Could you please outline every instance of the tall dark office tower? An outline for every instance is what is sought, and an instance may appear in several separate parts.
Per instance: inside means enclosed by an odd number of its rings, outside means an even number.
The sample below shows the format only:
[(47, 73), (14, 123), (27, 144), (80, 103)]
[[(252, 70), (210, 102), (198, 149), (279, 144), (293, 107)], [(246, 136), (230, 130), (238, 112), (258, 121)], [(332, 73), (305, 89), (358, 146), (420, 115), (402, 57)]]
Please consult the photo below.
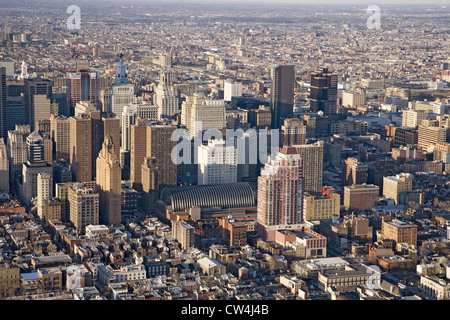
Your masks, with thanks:
[(329, 115), (336, 114), (337, 106), (337, 86), (338, 78), (337, 74), (331, 72), (326, 68), (318, 68), (316, 71), (311, 73), (310, 98), (310, 109), (314, 112), (323, 111), (324, 115)]
[(271, 129), (279, 129), (281, 125), (281, 119), (291, 116), (293, 113), (294, 89), (295, 74), (294, 69), (294, 65), (273, 65), (271, 71), (271, 104), (272, 122)]
[(27, 124), (29, 124), (31, 128), (32, 133), (35, 129), (35, 101), (34, 96), (39, 95), (45, 95), (47, 99), (52, 99), (52, 91), (53, 83), (50, 79), (36, 78), (31, 79), (24, 79), (24, 93), (25, 109), (25, 113)]
[(6, 143), (7, 137), (7, 96), (6, 89), (7, 91), (6, 82), (6, 68), (4, 67), (0, 67), (0, 138), (3, 138)]

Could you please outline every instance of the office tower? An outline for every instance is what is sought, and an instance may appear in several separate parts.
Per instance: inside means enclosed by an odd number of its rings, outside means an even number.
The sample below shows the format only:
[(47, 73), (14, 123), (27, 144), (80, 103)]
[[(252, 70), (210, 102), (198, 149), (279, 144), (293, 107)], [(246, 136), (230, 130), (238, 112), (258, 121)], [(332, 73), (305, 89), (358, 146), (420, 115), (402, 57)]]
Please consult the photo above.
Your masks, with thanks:
[(237, 147), (237, 181), (242, 181), (248, 178), (257, 178), (259, 169), (257, 149), (258, 143), (257, 133), (253, 134), (248, 131), (243, 133), (241, 137), (237, 137), (236, 145)]
[(261, 237), (265, 240), (274, 241), (274, 233), (280, 227), (289, 226), (293, 227), (303, 222), (303, 181), (302, 160), (295, 147), (283, 147), (280, 153), (275, 157), (270, 159), (270, 162), (266, 164), (258, 178), (257, 229)]
[(100, 223), (107, 225), (119, 225), (121, 222), (121, 212), (120, 208), (121, 198), (121, 170), (119, 160), (119, 155), (115, 149), (113, 141), (110, 135), (106, 135), (101, 152), (97, 158), (96, 171), (97, 169), (96, 177), (97, 189), (99, 194), (100, 208)]
[(97, 110), (96, 106), (90, 101), (80, 101), (75, 104), (74, 112), (74, 116), (77, 117), (81, 115), (79, 114), (88, 114), (92, 112), (96, 112)]
[(417, 247), (417, 236), (418, 226), (412, 223), (404, 222), (398, 219), (394, 219), (390, 216), (382, 216), (381, 236), (381, 240), (394, 240), (396, 245), (396, 249), (400, 251), (400, 245), (405, 244)]
[(73, 175), (73, 181), (80, 182), (87, 182), (93, 180), (92, 161), (93, 154), (92, 152), (93, 148), (92, 119), (85, 116), (81, 117), (70, 117), (70, 159)]
[(362, 184), (360, 185), (353, 185), (344, 187), (344, 206), (345, 210), (352, 210), (350, 209), (359, 210), (372, 210), (375, 204), (379, 198), (379, 194), (380, 190), (378, 186), (371, 184)]
[(52, 102), (50, 98), (49, 99), (47, 95), (43, 95), (38, 94), (34, 95), (34, 119), (35, 127), (34, 125), (35, 130), (38, 130), (36, 124), (38, 121), (43, 120), (49, 120), (51, 112), (51, 108)]
[(199, 136), (200, 138), (202, 131), (210, 129), (216, 129), (220, 130), (226, 127), (225, 105), (223, 100), (215, 100), (207, 98), (201, 92), (191, 97), (187, 97), (186, 101), (183, 104), (181, 121), (187, 128), (191, 137)]
[[(47, 115), (47, 108), (49, 114), (50, 107), (50, 99), (52, 99), (52, 89), (53, 83), (51, 80), (39, 78), (35, 78), (31, 79), (24, 79), (24, 90), (25, 112), (27, 124), (29, 124), (31, 131), (35, 131), (35, 124), (36, 116), (40, 119)], [(47, 120), (51, 116), (48, 114)], [(36, 107), (38, 108), (36, 113)], [(36, 94), (37, 98), (35, 99)]]
[(26, 137), (27, 151), (27, 161), (23, 165), (22, 174), (23, 178), (22, 185), (22, 199), (26, 206), (31, 206), (31, 200), (37, 196), (37, 177), (39, 173), (43, 174), (46, 173), (51, 175), (53, 174), (53, 170), (52, 166), (45, 162), (44, 142), (42, 137), (35, 131), (30, 134)]
[(44, 217), (44, 201), (52, 197), (53, 197), (53, 179), (52, 174), (46, 173), (38, 173), (37, 178), (37, 213), (39, 217), (39, 218), (43, 219)]
[(137, 118), (148, 119), (154, 121), (159, 120), (158, 111), (158, 106), (144, 103), (140, 104), (139, 103), (135, 105), (136, 107), (136, 116)]
[(194, 246), (195, 242), (195, 228), (186, 222), (182, 220), (177, 220), (179, 221), (172, 221), (172, 236), (180, 243), (182, 250), (186, 250)]
[(271, 109), (272, 129), (280, 129), (282, 119), (293, 115), (294, 94), (295, 70), (293, 65), (273, 65), (271, 71)]
[(346, 107), (355, 108), (353, 107), (364, 106), (366, 103), (366, 95), (364, 90), (358, 89), (356, 90), (344, 90), (342, 93), (342, 105)]
[(0, 138), (3, 138), (5, 141), (7, 137), (7, 96), (6, 75), (6, 68), (0, 66)]
[(306, 127), (301, 120), (296, 118), (290, 119), (284, 119), (284, 124), (281, 128), (281, 136), (280, 134), (281, 142), (281, 146), (301, 145), (306, 143)]
[(310, 109), (314, 112), (323, 111), (324, 115), (329, 115), (336, 114), (337, 104), (337, 88), (338, 78), (337, 74), (332, 73), (326, 68), (318, 68), (316, 71), (311, 73), (310, 88)]
[(412, 190), (413, 175), (408, 173), (403, 173), (393, 176), (383, 177), (383, 196), (390, 199), (394, 200), (396, 204), (399, 204), (400, 193), (408, 190)]
[(304, 191), (314, 195), (320, 195), (322, 192), (323, 164), (324, 141), (319, 141), (313, 144), (299, 145), (294, 146), (298, 154), (302, 158), (303, 182), (303, 189)]
[(144, 159), (147, 155), (147, 133), (148, 119), (136, 119), (136, 123), (131, 126), (131, 132), (130, 159), (130, 179), (132, 183), (133, 187), (136, 191), (142, 191), (142, 183), (141, 170)]
[(423, 110), (420, 110), (409, 109), (405, 110), (402, 110), (402, 127), (415, 129), (420, 125), (421, 125), (422, 120), (426, 120), (427, 116), (427, 112)]
[(429, 148), (437, 145), (437, 144), (446, 142), (447, 134), (447, 129), (441, 127), (424, 124), (425, 125), (419, 125), (418, 130), (418, 134), (417, 145), (424, 150), (428, 150)]
[(121, 138), (120, 125), (120, 119), (117, 118), (112, 116), (112, 114), (107, 114), (102, 117), (103, 127), (103, 133), (100, 133), (101, 137), (103, 137), (104, 140), (106, 136), (109, 136), (113, 144), (113, 152), (117, 157), (118, 160), (120, 160), (120, 142)]
[(159, 58), (159, 62), (160, 66), (164, 68), (168, 68), (172, 67), (172, 54), (173, 54), (172, 50), (168, 51), (162, 52)]
[(233, 183), (237, 182), (237, 152), (234, 144), (227, 146), (225, 140), (209, 140), (206, 145), (201, 144), (198, 148), (198, 185), (208, 185), (228, 183)]
[(102, 112), (112, 112), (112, 90), (111, 88), (108, 88), (100, 90), (100, 96), (101, 108)]
[(131, 147), (131, 126), (135, 124), (136, 120), (136, 108), (133, 104), (129, 106), (125, 106), (123, 109), (121, 116), (121, 127), (122, 131), (121, 140), (121, 149), (129, 151)]
[(70, 118), (63, 115), (59, 116), (51, 115), (50, 119), (51, 127), (51, 136), (54, 143), (55, 157), (56, 160), (61, 159), (65, 159), (70, 160)]
[[(158, 180), (160, 186), (169, 186), (177, 184), (177, 168), (176, 163), (173, 162), (171, 155), (172, 150), (177, 146), (177, 142), (171, 140), (173, 132), (178, 128), (173, 125), (159, 125), (149, 124), (146, 129), (147, 136), (146, 141), (147, 145), (146, 156), (156, 158), (156, 165), (159, 171)], [(140, 163), (142, 165), (144, 159), (142, 159)]]
[(120, 118), (124, 107), (131, 104), (136, 102), (136, 99), (134, 85), (128, 82), (128, 78), (126, 72), (123, 62), (123, 57), (121, 53), (120, 57), (120, 61), (117, 70), (115, 81), (111, 88), (111, 110), (110, 112), (114, 113), (116, 117)]
[(69, 106), (71, 111), (71, 114), (75, 114), (73, 112), (77, 102), (84, 101), (89, 101), (96, 105), (99, 103), (100, 79), (99, 73), (95, 72), (89, 72), (88, 68), (82, 67), (83, 68), (78, 68), (76, 72), (67, 72), (66, 74)]
[(7, 150), (9, 160), (10, 178), (12, 182), (14, 177), (18, 173), (22, 171), (23, 163), (27, 161), (27, 149), (26, 138), (30, 133), (30, 125), (16, 125), (15, 130), (8, 131)]
[(156, 158), (152, 157), (145, 157), (142, 166), (141, 170), (142, 180), (142, 190), (140, 198), (140, 203), (141, 207), (148, 213), (154, 213), (154, 207), (159, 196), (159, 168), (157, 167), (157, 163)]
[(345, 160), (342, 167), (342, 182), (343, 186), (348, 186), (356, 184), (362, 184), (367, 183), (368, 175), (368, 167), (366, 164), (362, 163), (355, 158), (352, 157)]
[(3, 138), (0, 138), (0, 191), (1, 191), (8, 194), (10, 190), (9, 177), (9, 160), (5, 143)]
[(258, 107), (260, 108), (256, 109), (249, 110), (248, 115), (248, 120), (252, 128), (259, 129), (267, 129), (271, 127), (272, 120), (272, 114), (270, 108), (265, 106), (260, 106)]
[(62, 115), (68, 117), (70, 116), (70, 109), (68, 103), (68, 88), (65, 84), (65, 82), (64, 81), (64, 86), (58, 87), (54, 86), (53, 88), (52, 97), (52, 101), (57, 103), (58, 107), (58, 110), (57, 115)]
[(173, 116), (179, 112), (179, 105), (178, 101), (177, 92), (174, 87), (175, 86), (169, 85), (171, 86), (164, 85), (160, 83), (155, 90), (156, 104), (158, 108), (158, 117), (159, 119)]
[(46, 133), (40, 133), (41, 137), (42, 136), (44, 148), (44, 160), (47, 164), (52, 165), (53, 159), (53, 142), (50, 136)]
[(69, 213), (70, 221), (74, 225), (75, 231), (79, 234), (85, 233), (85, 227), (89, 225), (99, 225), (99, 195), (94, 188), (90, 188), (81, 184), (73, 184), (68, 187), (67, 194), (69, 205)]
[(303, 202), (303, 209), (304, 219), (307, 221), (311, 221), (328, 219), (332, 219), (333, 216), (340, 216), (340, 200), (341, 198), (339, 194), (335, 192), (335, 189), (331, 187), (323, 187), (322, 195), (318, 196), (315, 196), (305, 192)]
[(228, 80), (224, 82), (224, 100), (227, 102), (231, 102), (233, 97), (238, 97), (242, 96), (243, 91), (242, 88), (242, 83), (238, 82), (233, 82), (229, 80)]

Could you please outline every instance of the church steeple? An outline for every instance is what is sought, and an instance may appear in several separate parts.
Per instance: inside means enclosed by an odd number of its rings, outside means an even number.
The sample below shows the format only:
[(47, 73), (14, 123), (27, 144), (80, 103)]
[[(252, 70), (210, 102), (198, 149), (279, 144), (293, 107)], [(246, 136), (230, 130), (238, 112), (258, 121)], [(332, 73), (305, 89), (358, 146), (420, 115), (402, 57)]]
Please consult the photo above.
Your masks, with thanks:
[(120, 57), (120, 59), (119, 64), (117, 70), (116, 78), (115, 80), (115, 84), (127, 84), (128, 82), (128, 80), (125, 68), (123, 62), (123, 55), (121, 52)]

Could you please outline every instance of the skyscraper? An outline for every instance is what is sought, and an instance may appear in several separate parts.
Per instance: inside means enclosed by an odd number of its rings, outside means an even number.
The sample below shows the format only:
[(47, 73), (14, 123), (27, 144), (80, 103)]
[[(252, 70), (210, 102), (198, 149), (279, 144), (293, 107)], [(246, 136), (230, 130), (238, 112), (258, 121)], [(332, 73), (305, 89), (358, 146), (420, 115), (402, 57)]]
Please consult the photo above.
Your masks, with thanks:
[(71, 184), (67, 190), (67, 196), (69, 204), (70, 220), (73, 224), (77, 233), (85, 233), (85, 227), (90, 224), (95, 225), (99, 225), (99, 194), (92, 188), (90, 188), (81, 184)]
[(128, 79), (125, 67), (124, 66), (122, 53), (120, 56), (120, 61), (118, 66), (116, 75), (115, 82), (112, 86), (111, 91), (111, 110), (107, 111), (114, 113), (116, 117), (120, 118), (124, 107), (133, 103), (136, 102), (136, 98), (134, 90), (134, 85), (128, 82)]
[(303, 172), (303, 183), (304, 191), (308, 192), (314, 195), (318, 195), (322, 194), (323, 163), (324, 141), (319, 141), (313, 144), (297, 145), (294, 146), (302, 160)]
[(171, 70), (165, 70), (160, 73), (160, 82), (157, 87), (155, 92), (156, 100), (156, 104), (158, 108), (158, 114), (159, 118), (163, 118), (170, 117), (178, 113), (179, 113), (179, 103), (177, 95), (177, 91), (173, 85), (173, 80), (176, 76)]
[(130, 142), (131, 140), (130, 153), (130, 179), (132, 183), (133, 188), (137, 191), (142, 191), (142, 181), (141, 172), (142, 166), (144, 159), (147, 155), (147, 133), (148, 119), (137, 119), (135, 124), (131, 126), (131, 135)]
[(121, 221), (121, 170), (119, 160), (119, 154), (116, 153), (113, 141), (110, 135), (106, 135), (103, 143), (103, 147), (97, 159), (96, 170), (96, 181), (98, 188), (100, 207), (100, 223), (108, 225), (118, 225)]
[(6, 68), (4, 67), (0, 67), (0, 138), (3, 138), (6, 142), (7, 134), (7, 97), (6, 76)]
[(347, 186), (363, 184), (367, 183), (368, 175), (368, 167), (366, 164), (359, 162), (357, 158), (350, 157), (344, 161), (342, 169), (342, 182), (343, 186)]
[(293, 113), (295, 72), (293, 65), (273, 65), (271, 71), (271, 95), (272, 129), (279, 129), (281, 125), (281, 119), (291, 116)]
[(54, 143), (55, 149), (55, 159), (65, 159), (70, 160), (70, 120), (68, 117), (61, 115), (62, 116), (51, 115), (50, 119), (51, 125), (51, 136)]
[[(25, 110), (26, 122), (30, 125), (31, 131), (35, 131), (35, 114), (36, 116), (35, 109), (38, 105), (38, 118), (42, 118), (41, 115), (41, 111), (45, 113), (46, 105), (48, 108), (48, 112), (50, 109), (50, 100), (52, 97), (52, 89), (53, 83), (51, 80), (40, 78), (34, 78), (30, 79), (24, 79), (24, 92)], [(35, 99), (36, 94), (38, 97), (37, 102)]]
[(329, 115), (336, 114), (337, 102), (337, 86), (338, 78), (337, 74), (333, 73), (326, 68), (318, 69), (311, 73), (310, 88), (310, 109), (314, 112), (322, 111), (325, 115)]
[(26, 140), (27, 148), (27, 161), (23, 165), (22, 174), (23, 178), (22, 185), (22, 200), (27, 206), (31, 206), (31, 200), (37, 196), (37, 175), (46, 173), (52, 175), (53, 173), (53, 168), (45, 161), (44, 142), (42, 137), (35, 131), (28, 135)]
[(229, 183), (233, 183), (237, 182), (237, 153), (236, 148), (232, 145), (227, 146), (225, 140), (209, 140), (206, 145), (201, 144), (198, 148), (198, 185), (207, 185)]
[(52, 174), (46, 173), (38, 173), (37, 178), (37, 212), (38, 216), (42, 219), (44, 218), (44, 208), (45, 200), (49, 199), (49, 198), (53, 197), (53, 179)]
[(281, 128), (281, 145), (284, 146), (301, 145), (306, 143), (306, 127), (300, 119), (296, 118), (286, 119), (283, 126)]
[(279, 227), (299, 225), (303, 222), (303, 179), (302, 160), (295, 147), (284, 147), (276, 157), (271, 159), (262, 170), (258, 182), (257, 226), (258, 232), (263, 239), (270, 241), (274, 241), (274, 236), (275, 232)]
[(142, 209), (149, 213), (153, 213), (155, 204), (159, 196), (159, 180), (158, 178), (159, 174), (159, 170), (156, 164), (156, 159), (153, 157), (145, 157), (142, 166), (141, 170), (142, 180), (142, 190), (140, 199)]
[(9, 193), (10, 189), (9, 182), (9, 161), (8, 157), (5, 143), (3, 138), (0, 138), (0, 190), (6, 193)]
[(67, 72), (66, 77), (67, 81), (68, 93), (68, 98), (71, 114), (73, 114), (76, 103), (82, 101), (89, 101), (96, 105), (99, 103), (100, 99), (100, 78), (99, 73), (95, 72), (91, 72), (85, 68), (81, 68), (74, 72)]
[(85, 182), (92, 181), (93, 177), (92, 164), (92, 156), (93, 158), (92, 149), (93, 140), (91, 119), (84, 115), (83, 117), (70, 117), (70, 160), (72, 167), (73, 177), (73, 181), (80, 182)]

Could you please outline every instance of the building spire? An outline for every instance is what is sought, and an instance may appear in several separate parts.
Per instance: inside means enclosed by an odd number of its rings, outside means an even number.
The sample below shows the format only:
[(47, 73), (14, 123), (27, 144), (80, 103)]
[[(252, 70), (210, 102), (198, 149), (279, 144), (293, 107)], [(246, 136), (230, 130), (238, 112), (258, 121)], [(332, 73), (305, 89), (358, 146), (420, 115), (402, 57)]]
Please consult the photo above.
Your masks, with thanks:
[(126, 75), (126, 70), (123, 63), (123, 55), (121, 52), (120, 57), (119, 65), (118, 65), (116, 77), (115, 84), (127, 84), (128, 82), (127, 73)]

